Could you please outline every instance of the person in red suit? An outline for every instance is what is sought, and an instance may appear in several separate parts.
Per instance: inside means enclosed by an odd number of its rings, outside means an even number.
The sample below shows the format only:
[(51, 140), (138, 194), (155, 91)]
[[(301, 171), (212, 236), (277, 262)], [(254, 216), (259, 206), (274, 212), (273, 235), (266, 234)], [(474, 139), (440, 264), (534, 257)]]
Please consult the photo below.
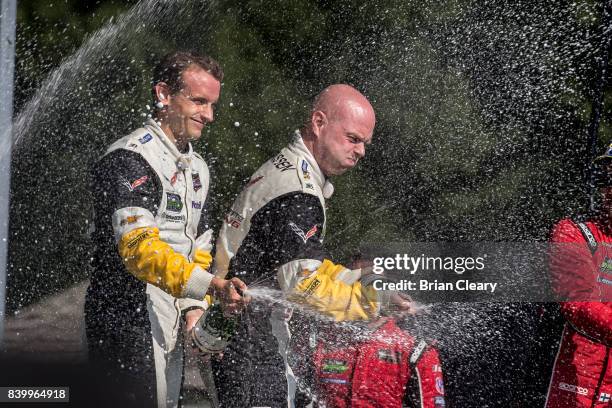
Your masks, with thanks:
[(553, 287), (561, 302), (561, 311), (566, 320), (552, 374), (546, 402), (546, 408), (593, 408), (612, 407), (612, 199), (612, 143), (606, 153), (594, 160), (595, 178), (599, 201), (595, 212), (583, 221), (564, 219), (557, 223), (552, 231), (549, 263)]
[(319, 405), (328, 408), (370, 408), (381, 407), (390, 408), (406, 406), (424, 408), (445, 408), (444, 386), (441, 362), (434, 342), (418, 338), (400, 329), (393, 318), (382, 317), (357, 333), (348, 333), (336, 328), (320, 338), (313, 357), (315, 369), (315, 388)]

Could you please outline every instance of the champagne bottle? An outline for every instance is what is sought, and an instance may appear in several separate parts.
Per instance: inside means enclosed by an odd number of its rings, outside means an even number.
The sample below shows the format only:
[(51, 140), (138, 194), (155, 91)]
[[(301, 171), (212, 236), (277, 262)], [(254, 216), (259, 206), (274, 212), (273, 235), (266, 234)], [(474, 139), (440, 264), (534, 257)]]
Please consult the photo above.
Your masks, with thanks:
[(199, 320), (192, 331), (192, 338), (195, 344), (205, 353), (218, 353), (223, 351), (236, 330), (239, 322), (239, 316), (225, 317), (220, 304), (215, 302)]

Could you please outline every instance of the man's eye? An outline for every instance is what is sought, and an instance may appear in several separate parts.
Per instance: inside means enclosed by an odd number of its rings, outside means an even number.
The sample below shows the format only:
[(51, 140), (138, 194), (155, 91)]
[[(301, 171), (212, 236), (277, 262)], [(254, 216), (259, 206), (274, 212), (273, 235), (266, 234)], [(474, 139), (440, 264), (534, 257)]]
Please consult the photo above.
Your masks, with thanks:
[(203, 99), (192, 99), (192, 101), (195, 105), (200, 106), (206, 105), (208, 102), (207, 100)]

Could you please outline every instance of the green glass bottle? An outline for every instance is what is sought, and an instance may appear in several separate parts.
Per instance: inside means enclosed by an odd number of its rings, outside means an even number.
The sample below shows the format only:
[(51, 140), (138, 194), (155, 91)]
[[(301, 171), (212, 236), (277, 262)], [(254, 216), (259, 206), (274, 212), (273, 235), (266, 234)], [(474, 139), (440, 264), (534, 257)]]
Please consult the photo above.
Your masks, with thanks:
[(235, 333), (240, 319), (238, 315), (230, 317), (225, 317), (220, 304), (216, 302), (211, 306), (199, 320), (192, 331), (192, 337), (194, 342), (203, 352), (210, 353), (218, 353), (223, 351), (231, 338)]

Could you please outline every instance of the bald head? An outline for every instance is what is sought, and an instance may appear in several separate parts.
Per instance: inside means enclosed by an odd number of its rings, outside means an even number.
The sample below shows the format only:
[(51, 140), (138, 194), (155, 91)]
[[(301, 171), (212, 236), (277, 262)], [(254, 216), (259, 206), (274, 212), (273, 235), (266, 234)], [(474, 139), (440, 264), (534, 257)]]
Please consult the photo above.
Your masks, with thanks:
[(336, 84), (325, 88), (315, 99), (313, 105), (312, 112), (319, 111), (325, 112), (330, 120), (337, 120), (339, 116), (347, 113), (347, 110), (353, 110), (355, 113), (368, 116), (374, 121), (375, 117), (374, 111), (371, 105), (364, 95), (351, 86), (342, 84)]
[(367, 98), (354, 88), (348, 85), (336, 84), (326, 88), (315, 98), (309, 119), (302, 131), (304, 142), (312, 153), (321, 169), (327, 176), (338, 175), (355, 166), (359, 160), (365, 156), (365, 146), (371, 142), (375, 121), (375, 113)]

